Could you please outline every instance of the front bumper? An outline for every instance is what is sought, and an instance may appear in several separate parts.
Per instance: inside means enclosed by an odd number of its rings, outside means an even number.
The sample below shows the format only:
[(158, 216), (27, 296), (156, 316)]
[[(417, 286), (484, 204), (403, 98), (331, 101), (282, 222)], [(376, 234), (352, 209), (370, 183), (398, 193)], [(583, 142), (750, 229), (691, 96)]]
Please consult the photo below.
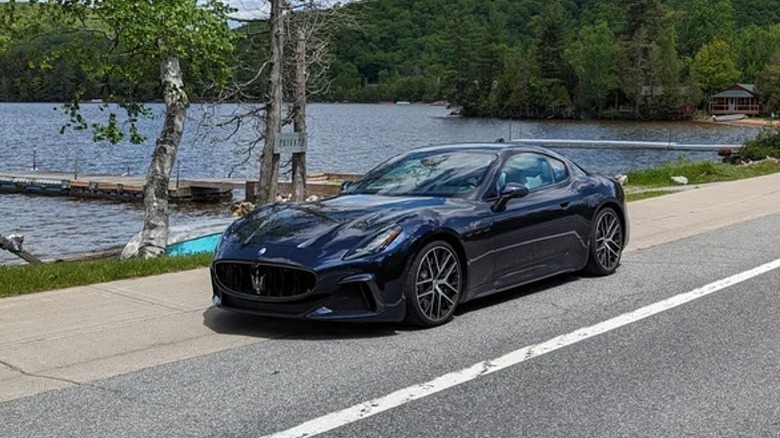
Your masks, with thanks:
[[(406, 258), (398, 254), (370, 259), (344, 262), (324, 267), (305, 265), (295, 260), (295, 254), (298, 250), (288, 248), (285, 252), (287, 259), (282, 264), (277, 256), (255, 261), (260, 264), (268, 263), (298, 269), (305, 269), (316, 274), (318, 280), (314, 289), (301, 296), (281, 300), (233, 290), (223, 284), (218, 277), (215, 267), (217, 263), (252, 263), (245, 260), (217, 259), (212, 266), (211, 274), (213, 293), (212, 302), (217, 307), (227, 310), (288, 319), (394, 322), (402, 321), (405, 316), (405, 301), (403, 291), (403, 284)], [(269, 248), (269, 253), (275, 252)]]

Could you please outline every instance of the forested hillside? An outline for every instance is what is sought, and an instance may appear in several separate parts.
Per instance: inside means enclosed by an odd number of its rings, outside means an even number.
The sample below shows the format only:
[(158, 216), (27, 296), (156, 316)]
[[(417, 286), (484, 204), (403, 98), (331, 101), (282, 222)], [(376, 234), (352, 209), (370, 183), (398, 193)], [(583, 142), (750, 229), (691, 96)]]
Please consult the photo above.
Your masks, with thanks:
[(517, 117), (580, 116), (667, 118), (681, 116), (682, 107), (699, 105), (707, 94), (738, 81), (759, 82), (769, 99), (780, 97), (780, 79), (771, 75), (780, 65), (780, 0), (627, 0), (619, 2), (608, 0), (388, 0), (362, 3), (350, 6), (358, 12), (364, 27), (340, 33), (336, 42), (330, 99), (352, 101), (374, 101), (393, 100), (428, 101), (446, 99), (461, 107), (465, 115), (492, 115)]
[[(515, 117), (569, 117), (676, 118), (701, 105), (707, 95), (738, 81), (758, 84), (766, 101), (780, 101), (780, 0), (367, 0), (342, 6), (339, 11), (353, 14), (361, 26), (344, 28), (333, 35), (330, 88), (314, 97), (320, 100), (368, 102), (446, 100), (461, 108), (463, 114)], [(153, 78), (147, 86), (128, 91), (110, 79), (85, 84), (83, 72), (62, 57), (43, 69), (30, 64), (62, 43), (86, 36), (47, 33), (29, 38), (6, 37), (0, 27), (0, 101), (68, 100), (80, 86), (85, 98), (97, 98), (106, 93), (133, 93), (152, 100), (159, 93)], [(253, 42), (243, 42), (238, 50), (240, 59), (262, 63), (262, 37), (255, 35)], [(263, 27), (256, 24), (235, 30), (250, 35)]]

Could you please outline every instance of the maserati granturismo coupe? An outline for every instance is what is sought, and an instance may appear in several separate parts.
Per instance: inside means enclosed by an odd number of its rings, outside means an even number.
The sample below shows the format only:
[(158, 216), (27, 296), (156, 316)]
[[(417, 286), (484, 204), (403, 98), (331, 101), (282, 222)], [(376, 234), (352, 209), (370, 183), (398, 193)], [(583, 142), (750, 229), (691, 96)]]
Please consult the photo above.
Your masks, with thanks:
[(402, 321), (427, 328), (449, 321), (459, 304), (556, 275), (580, 271), (597, 277), (614, 273), (628, 240), (629, 226), (622, 187), (614, 179), (589, 173), (566, 157), (542, 147), (499, 143), (442, 145), (413, 150), (379, 165), (357, 181), (344, 183), (339, 195), (319, 202), (274, 204), (262, 207), (231, 225), (220, 240), (211, 269), (214, 305), (224, 309), (278, 317), (319, 320)]

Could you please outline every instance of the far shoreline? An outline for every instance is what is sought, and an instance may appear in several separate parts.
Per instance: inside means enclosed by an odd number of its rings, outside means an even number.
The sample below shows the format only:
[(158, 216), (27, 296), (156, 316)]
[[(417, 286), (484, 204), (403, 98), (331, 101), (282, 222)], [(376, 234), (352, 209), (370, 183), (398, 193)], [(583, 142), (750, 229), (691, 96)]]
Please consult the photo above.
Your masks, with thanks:
[(692, 121), (704, 124), (731, 126), (742, 127), (765, 128), (780, 128), (780, 119), (776, 119), (760, 117), (749, 117), (744, 119), (724, 122), (718, 122), (708, 117), (709, 118), (696, 119)]

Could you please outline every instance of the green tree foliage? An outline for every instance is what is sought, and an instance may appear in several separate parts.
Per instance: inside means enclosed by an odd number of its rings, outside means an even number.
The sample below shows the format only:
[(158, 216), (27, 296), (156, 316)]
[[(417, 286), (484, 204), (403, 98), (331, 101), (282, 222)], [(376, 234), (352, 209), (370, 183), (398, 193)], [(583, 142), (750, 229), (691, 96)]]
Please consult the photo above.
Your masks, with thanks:
[(598, 24), (600, 22), (606, 22), (613, 33), (617, 33), (626, 28), (627, 24), (626, 10), (619, 2), (599, 1), (589, 3), (583, 10), (580, 20), (582, 26)]
[(758, 76), (758, 80), (757, 84), (759, 88), (764, 95), (767, 102), (772, 105), (775, 111), (780, 111), (780, 47), (770, 61)]
[[(595, 98), (581, 68), (570, 54), (581, 51), (581, 31), (605, 24), (611, 32), (612, 42), (591, 48), (603, 54), (618, 45), (617, 59), (619, 88), (600, 101), (613, 115), (619, 108), (623, 117), (676, 117), (676, 104), (698, 103), (703, 95), (693, 78), (694, 56), (715, 39), (728, 42), (741, 76), (735, 80), (753, 83), (766, 67), (780, 42), (780, 0), (371, 0), (342, 5), (359, 18), (360, 26), (336, 30), (331, 47), (330, 86), (322, 88), (312, 99), (362, 102), (447, 100), (462, 108), (464, 114), (524, 117), (576, 116), (579, 110), (587, 111), (599, 108), (599, 98)], [(48, 14), (29, 14), (23, 21), (32, 21), (42, 31), (8, 37), (11, 20), (0, 23), (0, 64), (0, 99), (63, 101), (82, 84), (83, 99), (130, 95), (137, 100), (148, 101), (162, 98), (156, 67), (140, 67), (131, 81), (119, 74), (99, 76), (71, 57), (47, 58), (48, 68), (31, 68), (27, 60), (53, 52), (60, 46), (79, 47), (84, 52), (105, 53), (105, 41), (88, 34), (59, 32), (55, 22), (46, 23)], [(267, 57), (266, 41), (267, 25), (261, 22), (235, 28), (237, 53), (232, 80), (241, 83), (249, 82)], [(247, 98), (262, 99), (266, 82), (257, 80), (243, 90)], [(208, 92), (208, 88), (190, 80), (188, 92), (196, 98)], [(103, 60), (122, 64), (124, 60), (103, 55)], [(186, 78), (193, 79), (189, 63), (184, 64)], [(0, 2), (0, 12), (8, 4)]]
[(774, 53), (780, 50), (780, 25), (776, 25), (769, 27), (760, 27), (754, 24), (740, 30), (735, 41), (735, 47), (737, 47), (736, 55), (738, 66), (743, 73), (742, 81), (750, 83), (756, 81), (758, 74), (770, 61)]
[(581, 29), (578, 38), (567, 51), (567, 57), (576, 72), (579, 81), (577, 94), (582, 104), (589, 109), (596, 108), (600, 113), (603, 109), (605, 101), (611, 93), (619, 87), (617, 58), (620, 48), (607, 22), (601, 21), (592, 26), (586, 26)]
[(535, 32), (536, 54), (541, 76), (546, 79), (559, 81), (565, 83), (570, 79), (570, 69), (565, 53), (571, 37), (570, 33), (573, 26), (571, 17), (559, 1), (552, 1), (535, 20)]
[(648, 102), (653, 96), (652, 88), (653, 80), (655, 66), (651, 56), (663, 31), (662, 19), (663, 15), (660, 0), (626, 0), (626, 26), (622, 31), (620, 35), (621, 50), (619, 58), (621, 85), (622, 91), (634, 105), (634, 117), (641, 117), (643, 108), (648, 107)]
[(735, 28), (735, 13), (731, 0), (680, 0), (670, 3), (675, 9), (678, 17), (674, 26), (679, 36), (679, 51), (682, 56), (693, 57), (704, 45), (716, 40), (727, 41), (733, 39)]
[(736, 19), (738, 26), (747, 26), (751, 24), (755, 24), (759, 26), (767, 26), (780, 24), (780, 0), (731, 0), (735, 10)]
[(674, 112), (684, 104), (683, 96), (687, 91), (681, 81), (679, 60), (676, 48), (676, 33), (674, 28), (669, 27), (652, 48), (650, 55), (650, 61), (655, 67), (652, 71), (649, 84), (643, 88), (643, 93), (646, 97), (644, 112), (655, 118), (666, 118), (673, 117)]
[[(148, 102), (162, 98), (159, 82), (159, 68), (154, 62), (167, 47), (163, 46), (153, 53), (143, 50), (154, 37), (164, 35), (154, 32), (156, 28), (165, 28), (164, 36), (169, 38), (176, 32), (182, 32), (181, 42), (176, 44), (184, 53), (188, 92), (197, 98), (207, 91), (216, 76), (226, 78), (230, 73), (224, 64), (220, 67), (213, 61), (232, 50), (232, 43), (239, 35), (229, 30), (224, 22), (223, 38), (213, 38), (205, 50), (193, 50), (204, 43), (197, 38), (201, 33), (172, 24), (177, 20), (202, 19), (196, 16), (182, 16), (188, 6), (191, 10), (195, 5), (183, 0), (127, 2), (128, 10), (121, 16), (117, 1), (61, 1), (52, 2), (0, 3), (0, 42), (5, 41), (4, 50), (0, 50), (0, 101), (43, 101), (64, 102), (77, 98), (87, 100), (94, 99)], [(213, 30), (204, 25), (203, 35)], [(174, 15), (163, 13), (164, 9), (172, 9)]]
[(572, 19), (570, 15), (560, 2), (556, 0), (543, 9), (541, 13), (535, 20), (535, 40), (536, 56), (539, 69), (539, 84), (547, 95), (544, 104), (552, 109), (570, 107), (572, 102), (571, 96), (576, 85), (576, 75), (573, 71), (565, 55), (568, 46), (571, 39)]
[(723, 41), (715, 41), (706, 45), (696, 54), (692, 67), (692, 76), (702, 91), (708, 95), (713, 94), (732, 84), (740, 79), (741, 74), (733, 58), (732, 52), (729, 44)]
[(740, 156), (742, 159), (755, 161), (762, 160), (768, 157), (780, 158), (780, 128), (769, 128), (764, 130), (754, 139), (747, 141), (739, 151)]
[(660, 0), (625, 0), (626, 24), (623, 34), (624, 39), (628, 39), (635, 37), (643, 36), (653, 41), (660, 35), (662, 27), (663, 10)]

